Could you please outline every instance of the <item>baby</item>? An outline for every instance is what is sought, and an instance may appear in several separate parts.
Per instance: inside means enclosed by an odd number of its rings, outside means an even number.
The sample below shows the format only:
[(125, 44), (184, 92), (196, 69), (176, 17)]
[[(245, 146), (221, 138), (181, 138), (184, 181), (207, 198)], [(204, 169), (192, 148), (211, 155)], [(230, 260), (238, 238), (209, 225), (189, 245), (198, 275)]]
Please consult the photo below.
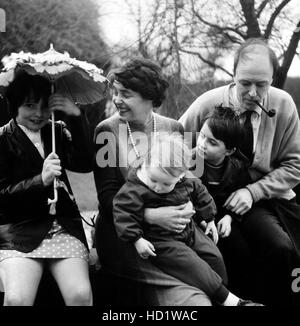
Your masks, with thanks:
[[(164, 137), (156, 137), (148, 156), (140, 166), (129, 173), (127, 181), (114, 198), (113, 207), (114, 220), (117, 233), (120, 239), (133, 244), (141, 258), (146, 259), (150, 257), (152, 263), (168, 274), (184, 282), (202, 290), (213, 300), (224, 305), (254, 305), (254, 303), (239, 299), (226, 288), (227, 277), (223, 258), (215, 244), (218, 240), (218, 233), (214, 221), (216, 209), (213, 199), (205, 187), (198, 178), (188, 178), (192, 154), (181, 137), (164, 135)], [(180, 205), (190, 201), (194, 204), (195, 214), (182, 232), (170, 231), (155, 225), (150, 225), (145, 222), (143, 217), (145, 208), (155, 208), (165, 206)], [(203, 221), (207, 224), (205, 233), (197, 225)], [(212, 234), (214, 242), (207, 236), (208, 232)]]

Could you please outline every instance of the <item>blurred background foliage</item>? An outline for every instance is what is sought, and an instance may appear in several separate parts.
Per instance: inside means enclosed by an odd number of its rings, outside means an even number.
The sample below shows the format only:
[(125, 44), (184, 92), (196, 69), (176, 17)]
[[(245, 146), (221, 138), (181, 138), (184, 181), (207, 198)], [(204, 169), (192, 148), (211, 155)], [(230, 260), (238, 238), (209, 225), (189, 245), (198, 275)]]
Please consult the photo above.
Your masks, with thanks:
[(1, 34), (0, 45), (0, 54), (1, 58), (5, 55), (11, 52), (19, 52), (20, 50), (32, 52), (41, 52), (46, 51), (49, 47), (50, 43), (53, 43), (56, 50), (61, 51), (67, 51), (73, 56), (80, 60), (92, 61), (100, 67), (104, 62), (100, 60), (108, 50), (107, 46), (104, 42), (101, 33), (98, 22), (99, 17), (97, 4), (91, 0), (8, 0), (0, 0), (0, 8), (4, 9), (6, 13), (6, 32)]
[[(62, 52), (67, 51), (71, 57), (75, 57), (80, 60), (88, 61), (93, 63), (104, 70), (105, 74), (109, 68), (110, 62), (107, 58), (109, 49), (107, 45), (103, 40), (99, 26), (99, 21), (98, 5), (92, 0), (8, 0), (0, 0), (0, 8), (4, 9), (6, 13), (6, 32), (0, 34), (0, 58), (13, 52), (17, 52), (21, 51), (34, 53), (46, 51), (49, 47), (50, 43), (53, 43), (55, 49)], [(101, 101), (103, 102), (88, 106), (86, 111), (93, 130), (100, 120), (104, 118), (105, 105), (105, 101)], [(2, 99), (1, 104), (2, 108), (0, 118), (0, 123), (5, 123), (8, 119), (6, 104)]]

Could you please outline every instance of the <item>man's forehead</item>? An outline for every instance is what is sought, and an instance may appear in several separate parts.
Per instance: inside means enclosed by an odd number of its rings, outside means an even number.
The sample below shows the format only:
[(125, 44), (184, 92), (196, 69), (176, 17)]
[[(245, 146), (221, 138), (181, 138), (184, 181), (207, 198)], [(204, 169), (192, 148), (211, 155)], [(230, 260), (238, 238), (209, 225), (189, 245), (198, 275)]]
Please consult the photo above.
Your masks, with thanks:
[(255, 50), (255, 51), (251, 53), (247, 53), (247, 55), (241, 56), (236, 69), (236, 75), (239, 76), (246, 74), (246, 75), (250, 74), (252, 76), (256, 76), (256, 79), (262, 79), (262, 80), (271, 78), (273, 74), (273, 66), (268, 53), (265, 48), (261, 47), (260, 51)]
[(249, 46), (245, 48), (243, 52), (253, 54), (261, 54), (267, 56), (269, 56), (269, 52), (267, 47), (260, 44), (252, 44), (254, 45), (249, 45)]
[(267, 48), (261, 45), (253, 45), (248, 47), (241, 53), (237, 67), (238, 66), (243, 63), (250, 62), (254, 63), (256, 62), (260, 62), (264, 64), (268, 64), (272, 67), (272, 64), (269, 53)]

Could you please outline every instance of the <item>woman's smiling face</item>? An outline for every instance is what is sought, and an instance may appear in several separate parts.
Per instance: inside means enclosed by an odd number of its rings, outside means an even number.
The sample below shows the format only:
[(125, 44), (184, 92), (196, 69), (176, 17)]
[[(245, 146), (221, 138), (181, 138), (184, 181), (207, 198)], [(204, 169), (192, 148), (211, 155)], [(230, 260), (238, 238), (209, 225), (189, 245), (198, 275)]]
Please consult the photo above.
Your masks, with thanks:
[(133, 121), (142, 123), (146, 121), (149, 115), (153, 110), (153, 105), (151, 100), (145, 99), (138, 93), (130, 89), (124, 87), (122, 84), (115, 80), (113, 84), (113, 102), (118, 110), (120, 117), (124, 120), (129, 122)]

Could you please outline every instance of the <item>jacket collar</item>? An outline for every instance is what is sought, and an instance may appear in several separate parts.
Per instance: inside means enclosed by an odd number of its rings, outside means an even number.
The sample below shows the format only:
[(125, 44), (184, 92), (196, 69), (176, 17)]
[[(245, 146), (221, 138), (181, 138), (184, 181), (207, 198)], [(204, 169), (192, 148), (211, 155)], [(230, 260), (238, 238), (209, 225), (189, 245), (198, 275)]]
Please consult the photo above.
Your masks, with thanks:
[(223, 176), (220, 183), (220, 187), (230, 184), (238, 178), (241, 170), (241, 165), (242, 165), (241, 161), (233, 156), (229, 156), (225, 158), (224, 165), (224, 171)]
[[(29, 155), (40, 162), (43, 162), (44, 160), (36, 148), (24, 132), (18, 125), (14, 118), (12, 119), (7, 126), (7, 133), (11, 135), (11, 140), (23, 151), (25, 155)], [(52, 150), (51, 141), (51, 127), (50, 123), (46, 124), (41, 130), (41, 136), (44, 146), (45, 157), (47, 157)]]

